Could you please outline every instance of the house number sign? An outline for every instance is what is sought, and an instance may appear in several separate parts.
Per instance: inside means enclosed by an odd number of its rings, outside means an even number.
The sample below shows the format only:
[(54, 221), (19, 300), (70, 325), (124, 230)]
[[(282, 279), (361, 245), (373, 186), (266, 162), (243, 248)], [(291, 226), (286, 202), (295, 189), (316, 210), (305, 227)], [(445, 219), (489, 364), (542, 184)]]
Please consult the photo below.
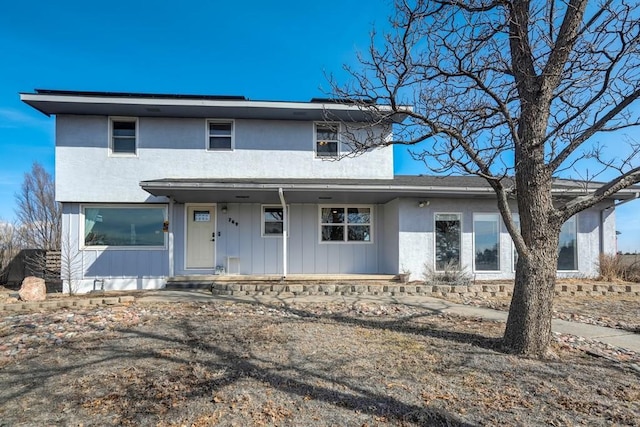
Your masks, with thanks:
[(194, 222), (209, 222), (210, 220), (210, 212), (208, 211), (194, 211)]

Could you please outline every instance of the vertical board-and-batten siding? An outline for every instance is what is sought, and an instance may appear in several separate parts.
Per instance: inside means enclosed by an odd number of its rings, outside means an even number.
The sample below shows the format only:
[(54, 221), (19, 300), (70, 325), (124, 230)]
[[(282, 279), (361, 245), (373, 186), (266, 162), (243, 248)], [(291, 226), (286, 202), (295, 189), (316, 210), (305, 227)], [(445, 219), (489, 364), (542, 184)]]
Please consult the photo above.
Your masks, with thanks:
[[(318, 204), (289, 204), (290, 214), (289, 223), (290, 229), (288, 255), (289, 274), (379, 273), (378, 262), (378, 242), (375, 236), (378, 232), (375, 228), (381, 221), (376, 222), (376, 209), (374, 208), (374, 243), (319, 243)], [(216, 264), (228, 269), (227, 257), (238, 257), (241, 274), (282, 274), (282, 237), (262, 237), (262, 204), (218, 203), (217, 211)], [(185, 205), (175, 204), (174, 230), (176, 234), (175, 243), (176, 274), (210, 274), (210, 270), (185, 270), (184, 247), (185, 243), (183, 234)], [(226, 213), (222, 213), (222, 206), (226, 206)]]
[[(319, 238), (319, 207), (315, 204), (289, 204), (289, 223), (288, 274), (318, 274), (379, 273), (379, 242), (382, 237), (378, 235), (378, 224), (382, 223), (382, 218), (377, 216), (378, 208), (373, 206), (373, 243), (320, 243)], [(217, 264), (226, 266), (226, 256), (239, 257), (240, 274), (282, 274), (282, 237), (262, 237), (262, 204), (225, 204), (227, 212), (223, 213), (218, 209), (218, 229), (219, 235), (216, 242)]]

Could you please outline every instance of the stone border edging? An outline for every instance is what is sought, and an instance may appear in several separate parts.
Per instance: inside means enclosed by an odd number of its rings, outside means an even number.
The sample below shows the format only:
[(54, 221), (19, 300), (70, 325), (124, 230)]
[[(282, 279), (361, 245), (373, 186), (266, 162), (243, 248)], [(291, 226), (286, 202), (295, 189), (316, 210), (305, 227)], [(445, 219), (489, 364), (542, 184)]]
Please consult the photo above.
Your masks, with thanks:
[(135, 296), (121, 296), (117, 297), (98, 297), (88, 298), (66, 299), (54, 300), (36, 301), (28, 302), (20, 301), (12, 303), (0, 303), (0, 312), (28, 312), (43, 309), (73, 308), (80, 307), (92, 307), (103, 305), (113, 305), (127, 303), (131, 303), (135, 301)]
[[(248, 283), (244, 282), (232, 283), (220, 283), (212, 282), (211, 291), (213, 295), (240, 296), (254, 295), (277, 296), (298, 296), (331, 295), (358, 296), (362, 295), (381, 296), (425, 296), (440, 297), (452, 295), (463, 297), (507, 297), (513, 294), (513, 285), (495, 284), (475, 284), (466, 286), (436, 285), (420, 283), (394, 284), (314, 283)], [(595, 284), (558, 284), (555, 291), (555, 295), (572, 296), (621, 295), (640, 296), (640, 284), (615, 284), (597, 283)]]

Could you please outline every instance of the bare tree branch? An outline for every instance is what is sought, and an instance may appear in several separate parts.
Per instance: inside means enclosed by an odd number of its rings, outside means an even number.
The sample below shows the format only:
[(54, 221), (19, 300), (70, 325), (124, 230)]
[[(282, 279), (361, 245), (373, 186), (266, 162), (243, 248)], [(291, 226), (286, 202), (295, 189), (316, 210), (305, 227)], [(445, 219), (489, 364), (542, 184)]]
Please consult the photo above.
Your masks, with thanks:
[[(495, 191), (498, 208), (520, 255), (516, 275), (516, 286), (504, 344), (516, 352), (543, 354), (550, 337), (550, 316), (560, 228), (572, 215), (615, 197), (617, 192), (639, 182), (640, 144), (628, 143), (608, 151), (595, 137), (640, 125), (640, 5), (630, 0), (507, 1), (459, 0), (397, 0), (387, 34), (373, 33), (368, 57), (360, 56), (360, 68), (349, 69), (353, 81), (345, 86), (332, 82), (334, 93), (373, 115), (376, 126), (387, 126), (393, 114), (405, 114), (408, 120), (395, 127), (393, 140), (370, 131), (365, 141), (350, 141), (358, 153), (395, 144), (412, 145), (411, 155), (437, 174), (474, 174), (484, 178)], [(574, 170), (586, 178), (583, 195), (571, 192), (560, 198), (554, 196), (554, 176)], [(593, 183), (594, 178), (606, 173), (618, 174), (606, 183)], [(520, 216), (520, 228), (513, 221), (513, 196)], [(369, 103), (387, 104), (387, 110)]]
[(55, 192), (53, 179), (40, 164), (34, 162), (31, 172), (26, 174), (20, 192), (15, 196), (17, 205), (16, 215), (21, 224), (21, 229), (24, 233), (24, 239), (27, 247), (35, 249), (60, 250), (61, 216), (61, 205), (55, 201)]

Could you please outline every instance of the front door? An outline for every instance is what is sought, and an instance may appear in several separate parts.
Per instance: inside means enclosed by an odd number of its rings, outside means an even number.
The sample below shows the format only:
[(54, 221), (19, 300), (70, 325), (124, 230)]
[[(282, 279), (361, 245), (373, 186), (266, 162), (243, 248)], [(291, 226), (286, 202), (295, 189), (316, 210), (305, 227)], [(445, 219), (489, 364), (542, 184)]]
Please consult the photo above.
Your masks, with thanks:
[(187, 205), (186, 267), (187, 269), (215, 269), (215, 246), (216, 230), (215, 205), (208, 204), (206, 205)]

